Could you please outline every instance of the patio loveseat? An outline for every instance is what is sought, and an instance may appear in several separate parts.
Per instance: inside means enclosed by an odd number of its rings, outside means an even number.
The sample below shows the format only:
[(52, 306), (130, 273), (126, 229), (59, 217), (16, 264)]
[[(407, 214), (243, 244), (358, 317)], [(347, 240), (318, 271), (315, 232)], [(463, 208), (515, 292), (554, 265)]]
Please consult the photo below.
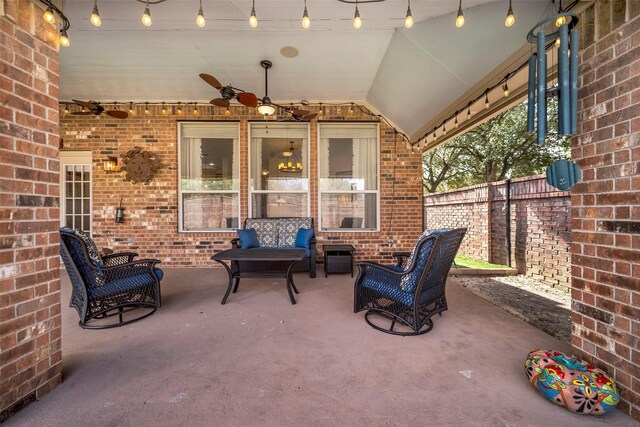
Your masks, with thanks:
[[(314, 231), (314, 222), (312, 217), (277, 217), (273, 218), (248, 218), (245, 220), (243, 230), (255, 229), (260, 248), (291, 248), (296, 247), (296, 239), (299, 229), (310, 229)], [(314, 236), (308, 241), (307, 256), (303, 260), (296, 263), (293, 268), (294, 272), (308, 271), (311, 278), (316, 278), (316, 241)], [(240, 261), (238, 262), (240, 270), (244, 272), (257, 271), (263, 271), (269, 268), (269, 264), (256, 261), (246, 262)], [(241, 248), (240, 238), (236, 238), (231, 241), (232, 248)]]

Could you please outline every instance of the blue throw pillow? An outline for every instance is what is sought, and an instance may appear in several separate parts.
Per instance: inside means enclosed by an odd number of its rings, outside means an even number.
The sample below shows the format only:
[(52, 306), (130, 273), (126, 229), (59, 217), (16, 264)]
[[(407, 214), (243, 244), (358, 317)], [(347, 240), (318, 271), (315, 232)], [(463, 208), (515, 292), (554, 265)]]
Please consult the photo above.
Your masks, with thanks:
[(294, 246), (298, 248), (310, 249), (310, 242), (314, 235), (314, 230), (311, 228), (299, 228), (296, 237)]
[(253, 227), (248, 229), (238, 229), (237, 232), (240, 239), (240, 245), (242, 249), (258, 248), (260, 245), (257, 236), (256, 230)]

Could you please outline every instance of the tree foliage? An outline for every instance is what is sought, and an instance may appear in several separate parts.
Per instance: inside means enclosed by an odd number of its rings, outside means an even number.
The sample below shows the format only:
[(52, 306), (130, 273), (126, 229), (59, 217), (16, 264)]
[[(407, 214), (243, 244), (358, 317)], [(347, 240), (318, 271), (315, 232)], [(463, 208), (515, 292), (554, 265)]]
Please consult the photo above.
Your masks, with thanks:
[(543, 172), (553, 161), (570, 157), (570, 139), (556, 133), (557, 114), (557, 104), (553, 98), (548, 101), (549, 132), (544, 145), (540, 146), (536, 143), (536, 134), (526, 131), (527, 113), (526, 101), (517, 105), (454, 139), (442, 147), (425, 153), (423, 157), (423, 190), (428, 193), (450, 190), (470, 185), (538, 174)]

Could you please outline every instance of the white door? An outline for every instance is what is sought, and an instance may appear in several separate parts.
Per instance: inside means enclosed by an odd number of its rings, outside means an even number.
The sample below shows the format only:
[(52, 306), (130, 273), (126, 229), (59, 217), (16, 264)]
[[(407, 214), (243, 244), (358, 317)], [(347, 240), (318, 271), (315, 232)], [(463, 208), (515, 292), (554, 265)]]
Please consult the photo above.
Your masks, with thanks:
[(61, 192), (60, 197), (60, 224), (67, 227), (79, 229), (91, 234), (92, 219), (91, 216), (92, 209), (91, 196), (91, 177), (92, 155), (92, 151), (60, 151), (60, 188)]

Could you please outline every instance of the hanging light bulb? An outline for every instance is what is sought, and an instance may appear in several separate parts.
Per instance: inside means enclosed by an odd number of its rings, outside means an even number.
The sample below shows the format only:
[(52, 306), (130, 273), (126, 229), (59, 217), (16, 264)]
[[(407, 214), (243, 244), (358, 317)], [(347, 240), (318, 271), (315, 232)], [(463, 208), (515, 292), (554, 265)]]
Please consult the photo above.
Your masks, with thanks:
[(485, 92), (485, 109), (488, 109), (490, 107), (490, 103), (488, 97), (488, 92), (489, 91)]
[(446, 122), (444, 122), (443, 125), (443, 135), (446, 135), (447, 131), (446, 126)]
[(200, 0), (200, 5), (197, 17), (196, 18), (196, 22), (197, 26), (201, 28), (205, 27), (206, 23), (206, 21), (203, 12), (202, 5), (202, 1)]
[(47, 23), (51, 24), (55, 23), (55, 17), (52, 9), (51, 0), (49, 0), (47, 9), (46, 10), (43, 16), (44, 19)]
[(560, 46), (560, 37), (557, 37), (555, 41), (555, 46), (559, 48)]
[(134, 113), (133, 106), (133, 102), (130, 102), (129, 105), (129, 114), (133, 114)]
[(165, 102), (162, 102), (162, 114), (166, 114), (166, 109)]
[(143, 14), (141, 20), (143, 24), (143, 25), (148, 27), (151, 26), (152, 22), (150, 14), (149, 4), (148, 0), (147, 1), (146, 6)]
[[(556, 27), (559, 27), (565, 24), (566, 22), (566, 17), (564, 16), (558, 16), (556, 19), (555, 23)], [(558, 8), (558, 12), (556, 13), (560, 14), (563, 13), (562, 2), (562, 0), (559, 0)]]
[(505, 26), (510, 27), (515, 23), (515, 16), (513, 12), (511, 1), (512, 0), (510, 0), (509, 5), (509, 7), (507, 15), (505, 19)]
[(231, 115), (231, 112), (228, 107), (227, 107), (225, 111), (225, 115)]
[(101, 26), (101, 17), (100, 17), (97, 5), (97, 0), (95, 0), (93, 10), (90, 19), (91, 24), (97, 27)]
[(194, 107), (193, 112), (194, 115), (198, 115), (199, 112), (198, 111), (197, 103), (194, 103)]
[(69, 110), (68, 104), (65, 104), (64, 114), (66, 115), (69, 114), (70, 111)]
[(302, 23), (301, 24), (304, 29), (308, 29), (310, 26), (310, 21), (308, 13), (306, 4), (306, 0), (304, 0), (304, 10), (303, 14)]
[(69, 47), (70, 45), (70, 41), (68, 37), (66, 29), (62, 29), (60, 32), (59, 42), (61, 46), (65, 47)]
[(471, 112), (470, 107), (468, 107), (467, 112), (467, 118), (468, 120), (471, 116)]
[(252, 1), (252, 6), (251, 15), (249, 21), (251, 28), (255, 28), (258, 26), (258, 22), (255, 11), (255, 0)]
[(362, 21), (359, 13), (357, 0), (356, 1), (356, 5), (354, 17), (353, 21), (353, 25), (355, 29), (360, 29), (362, 25)]
[(354, 103), (352, 102), (348, 111), (348, 112), (350, 115), (354, 114)]
[(455, 23), (456, 27), (460, 28), (461, 27), (464, 25), (465, 21), (465, 20), (462, 8), (461, 6), (462, 0), (460, 0), (459, 7)]
[(177, 110), (177, 114), (182, 114), (181, 102), (178, 102)]
[(433, 137), (435, 140), (437, 138), (436, 131), (434, 128)]
[(510, 92), (509, 91), (508, 84), (506, 80), (503, 86), (503, 91), (504, 97), (508, 97)]
[(410, 4), (410, 0), (408, 0), (408, 7), (406, 15), (404, 24), (407, 29), (411, 28), (412, 27), (414, 23), (411, 11)]
[(454, 127), (457, 128), (458, 128), (458, 113), (456, 110), (455, 116)]

